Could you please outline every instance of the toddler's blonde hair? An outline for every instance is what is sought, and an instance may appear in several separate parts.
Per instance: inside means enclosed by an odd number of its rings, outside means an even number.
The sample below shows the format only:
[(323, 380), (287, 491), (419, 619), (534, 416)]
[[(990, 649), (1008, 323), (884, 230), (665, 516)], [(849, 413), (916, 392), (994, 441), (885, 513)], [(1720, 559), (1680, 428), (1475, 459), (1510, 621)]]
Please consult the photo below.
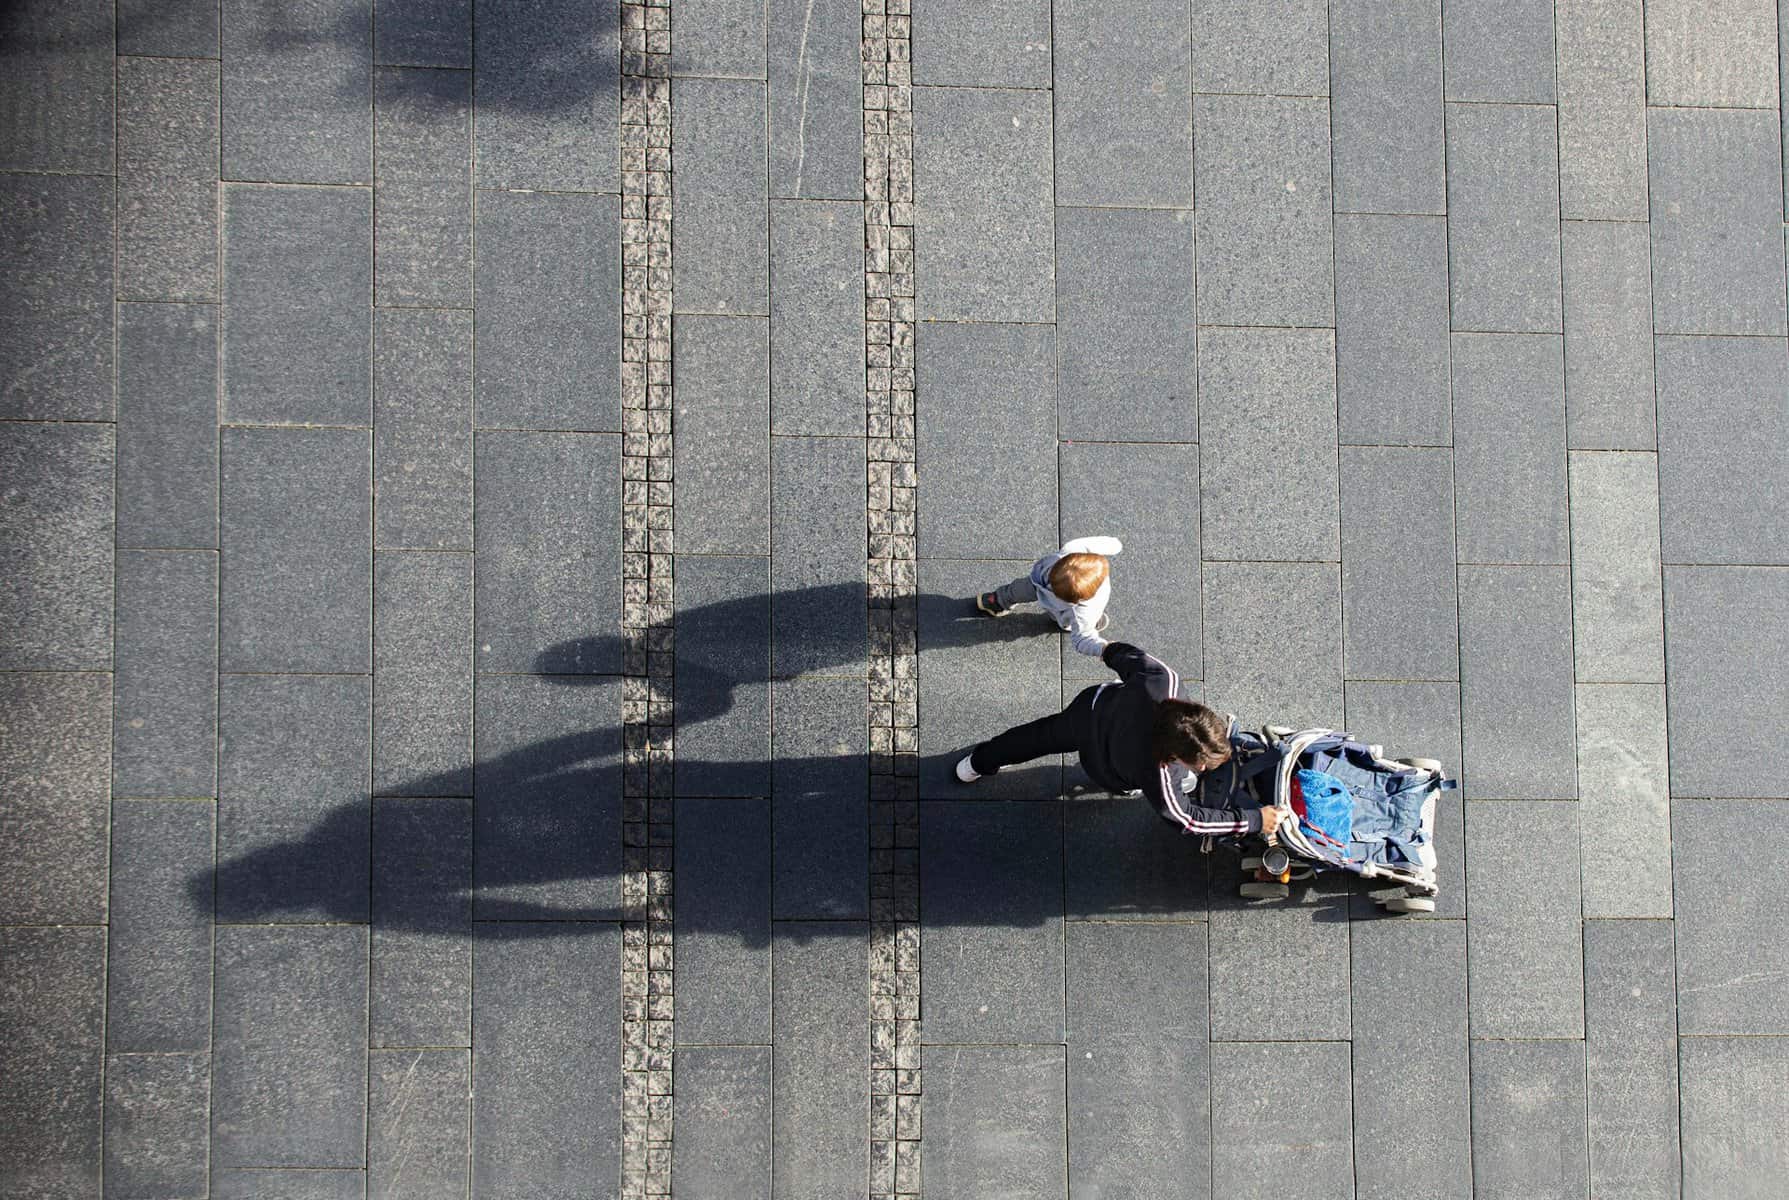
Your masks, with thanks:
[(1105, 556), (1093, 553), (1077, 552), (1062, 556), (1050, 569), (1048, 580), (1052, 593), (1061, 600), (1071, 603), (1079, 603), (1091, 598), (1106, 581), (1109, 573), (1109, 563)]

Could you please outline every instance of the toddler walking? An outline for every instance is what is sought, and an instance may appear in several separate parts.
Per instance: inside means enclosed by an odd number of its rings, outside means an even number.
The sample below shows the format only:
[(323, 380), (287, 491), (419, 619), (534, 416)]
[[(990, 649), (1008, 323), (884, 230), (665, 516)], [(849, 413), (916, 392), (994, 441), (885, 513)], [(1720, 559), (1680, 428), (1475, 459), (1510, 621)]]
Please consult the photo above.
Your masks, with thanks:
[(1076, 652), (1099, 658), (1108, 643), (1101, 633), (1107, 623), (1105, 610), (1110, 598), (1109, 557), (1123, 551), (1118, 538), (1097, 536), (1073, 539), (1056, 551), (1037, 559), (1026, 576), (976, 597), (977, 610), (991, 618), (1003, 615), (1019, 604), (1037, 602), (1067, 633)]

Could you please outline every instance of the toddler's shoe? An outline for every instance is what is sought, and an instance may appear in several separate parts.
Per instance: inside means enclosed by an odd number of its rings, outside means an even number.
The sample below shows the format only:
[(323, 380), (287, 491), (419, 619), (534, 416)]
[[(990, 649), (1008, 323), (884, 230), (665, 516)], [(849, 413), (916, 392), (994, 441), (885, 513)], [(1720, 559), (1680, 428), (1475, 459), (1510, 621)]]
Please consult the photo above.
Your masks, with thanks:
[(985, 616), (996, 617), (1004, 615), (1010, 610), (1000, 602), (997, 591), (990, 591), (977, 595), (975, 603), (979, 612)]

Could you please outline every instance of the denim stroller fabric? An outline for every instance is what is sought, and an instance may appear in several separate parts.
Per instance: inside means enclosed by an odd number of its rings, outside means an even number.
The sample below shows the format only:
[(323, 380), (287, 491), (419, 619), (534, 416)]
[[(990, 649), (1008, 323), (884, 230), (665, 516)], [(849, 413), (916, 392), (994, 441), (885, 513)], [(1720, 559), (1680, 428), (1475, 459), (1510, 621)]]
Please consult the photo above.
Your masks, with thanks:
[(1420, 862), (1419, 848), (1428, 840), (1421, 823), (1422, 806), (1428, 791), (1426, 773), (1413, 771), (1389, 772), (1375, 768), (1370, 754), (1358, 747), (1339, 742), (1323, 747), (1313, 747), (1312, 767), (1344, 786), (1353, 800), (1352, 825), (1348, 840), (1348, 857), (1352, 862), (1401, 867), (1413, 866)]

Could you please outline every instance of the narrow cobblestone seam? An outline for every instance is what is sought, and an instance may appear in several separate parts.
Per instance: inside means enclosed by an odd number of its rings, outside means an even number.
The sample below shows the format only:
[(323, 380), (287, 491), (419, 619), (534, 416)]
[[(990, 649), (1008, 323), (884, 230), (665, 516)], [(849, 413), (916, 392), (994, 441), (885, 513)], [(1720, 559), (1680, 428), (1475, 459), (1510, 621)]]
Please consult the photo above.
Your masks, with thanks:
[(920, 1190), (921, 1053), (920, 1049), (916, 595), (915, 303), (913, 233), (913, 142), (909, 0), (862, 0), (864, 128), (868, 579), (870, 651), (870, 951), (868, 977), (870, 1013), (870, 1193), (877, 1200), (918, 1197)]
[(628, 1198), (670, 1196), (673, 1111), (673, 594), (672, 172), (670, 54), (671, 0), (624, 0), (621, 6), (622, 302), (623, 335), (621, 344), (624, 694), (623, 699), (623, 1071), (621, 1195)]

